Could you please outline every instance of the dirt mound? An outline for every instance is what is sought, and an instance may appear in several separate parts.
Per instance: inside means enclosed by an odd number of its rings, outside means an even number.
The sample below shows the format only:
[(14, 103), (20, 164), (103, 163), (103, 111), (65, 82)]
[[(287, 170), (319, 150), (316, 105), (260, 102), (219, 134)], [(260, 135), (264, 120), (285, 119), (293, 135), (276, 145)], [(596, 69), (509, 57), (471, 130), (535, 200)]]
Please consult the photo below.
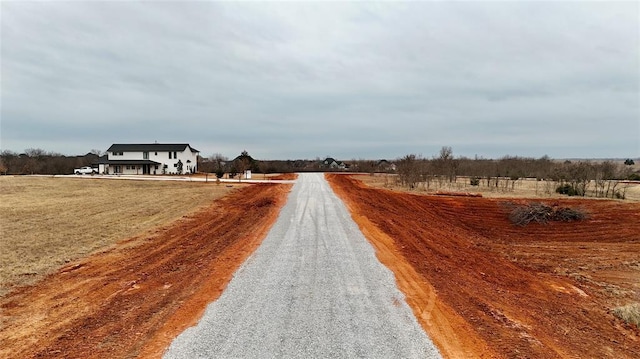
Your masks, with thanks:
[(268, 184), (246, 187), (214, 203), (208, 208), (159, 230), (151, 237), (130, 239), (109, 250), (68, 266), (33, 286), (20, 289), (1, 299), (0, 358), (102, 358), (159, 357), (175, 336), (198, 320), (208, 303), (218, 297), (235, 271), (257, 247), (276, 218), (291, 186)]
[(513, 225), (508, 219), (509, 211), (503, 200), (467, 197), (422, 196), (370, 188), (349, 176), (329, 174), (328, 178), (336, 192), (345, 200), (364, 233), (372, 242), (382, 262), (393, 270), (400, 286), (421, 323), (444, 354), (449, 357), (518, 357), (553, 358), (557, 357), (640, 358), (639, 329), (623, 323), (611, 314), (611, 309), (619, 305), (640, 300), (640, 231), (640, 205), (608, 201), (554, 200), (562, 205), (584, 208), (590, 217), (582, 222), (533, 223), (525, 227)]

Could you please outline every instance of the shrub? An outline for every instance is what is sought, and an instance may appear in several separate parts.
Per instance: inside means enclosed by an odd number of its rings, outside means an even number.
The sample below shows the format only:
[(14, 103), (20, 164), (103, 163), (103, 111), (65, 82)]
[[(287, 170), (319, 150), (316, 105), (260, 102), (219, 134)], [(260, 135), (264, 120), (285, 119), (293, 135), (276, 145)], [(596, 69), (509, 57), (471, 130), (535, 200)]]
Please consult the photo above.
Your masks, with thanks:
[(561, 221), (566, 222), (583, 220), (587, 218), (586, 214), (581, 210), (564, 207), (560, 207), (557, 205), (550, 206), (543, 203), (531, 203), (523, 205), (516, 205), (510, 204), (512, 209), (509, 215), (509, 218), (511, 222), (517, 225), (524, 226), (532, 222), (535, 222), (545, 224), (551, 221)]
[(471, 177), (470, 180), (470, 185), (473, 186), (479, 186), (480, 182), (480, 178), (476, 177)]
[(628, 180), (632, 180), (636, 181), (640, 180), (640, 174), (636, 173), (633, 173), (628, 176)]
[(568, 184), (563, 184), (565, 185), (558, 186), (556, 189), (556, 193), (563, 194), (570, 196), (575, 196), (579, 194), (578, 192), (572, 185)]
[(613, 309), (612, 312), (615, 316), (629, 324), (634, 324), (640, 328), (640, 303), (632, 303), (627, 305), (618, 307)]

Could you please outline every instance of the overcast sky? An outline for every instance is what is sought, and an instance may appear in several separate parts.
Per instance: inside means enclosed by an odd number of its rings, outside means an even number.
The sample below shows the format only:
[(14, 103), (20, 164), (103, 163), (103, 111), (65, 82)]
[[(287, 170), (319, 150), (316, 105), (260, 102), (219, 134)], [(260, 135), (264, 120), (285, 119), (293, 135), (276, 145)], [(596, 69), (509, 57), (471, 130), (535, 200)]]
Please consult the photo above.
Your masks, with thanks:
[(21, 152), (30, 147), (71, 155), (84, 154), (93, 149), (104, 151), (113, 143), (189, 143), (206, 157), (218, 152), (232, 158), (245, 149), (256, 159), (290, 159), (332, 156), (339, 159), (392, 159), (411, 153), (432, 157), (443, 146), (451, 146), (455, 156), (497, 158), (507, 155), (562, 158), (640, 157), (640, 2), (520, 2), (313, 2), (248, 3), (214, 2), (23, 2), (1, 1), (1, 149)]

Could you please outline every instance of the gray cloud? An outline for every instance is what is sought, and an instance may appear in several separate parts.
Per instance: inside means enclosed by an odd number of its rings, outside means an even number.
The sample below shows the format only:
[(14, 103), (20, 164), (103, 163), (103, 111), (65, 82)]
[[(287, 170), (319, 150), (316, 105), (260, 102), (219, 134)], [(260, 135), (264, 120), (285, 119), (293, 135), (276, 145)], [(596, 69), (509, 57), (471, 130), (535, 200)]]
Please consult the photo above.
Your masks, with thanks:
[(453, 146), (456, 155), (495, 157), (506, 155), (569, 157), (623, 157), (640, 155), (640, 30), (638, 2), (438, 2), (366, 3), (72, 2), (1, 2), (2, 58), (1, 148), (20, 151), (31, 146), (74, 155), (119, 142), (188, 142), (207, 155), (219, 152), (231, 157), (245, 149), (258, 158), (311, 158), (328, 155), (340, 158), (393, 158), (409, 153), (435, 154), (442, 145)]

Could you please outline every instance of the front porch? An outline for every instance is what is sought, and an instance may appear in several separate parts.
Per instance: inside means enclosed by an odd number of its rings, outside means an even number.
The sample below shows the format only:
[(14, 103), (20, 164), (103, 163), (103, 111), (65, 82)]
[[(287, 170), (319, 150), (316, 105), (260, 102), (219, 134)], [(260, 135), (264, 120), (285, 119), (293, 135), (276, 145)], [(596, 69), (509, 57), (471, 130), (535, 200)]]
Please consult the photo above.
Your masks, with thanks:
[(138, 175), (153, 175), (166, 173), (166, 168), (163, 168), (161, 163), (149, 160), (111, 160), (104, 163), (99, 163), (99, 172), (106, 174), (115, 174)]

